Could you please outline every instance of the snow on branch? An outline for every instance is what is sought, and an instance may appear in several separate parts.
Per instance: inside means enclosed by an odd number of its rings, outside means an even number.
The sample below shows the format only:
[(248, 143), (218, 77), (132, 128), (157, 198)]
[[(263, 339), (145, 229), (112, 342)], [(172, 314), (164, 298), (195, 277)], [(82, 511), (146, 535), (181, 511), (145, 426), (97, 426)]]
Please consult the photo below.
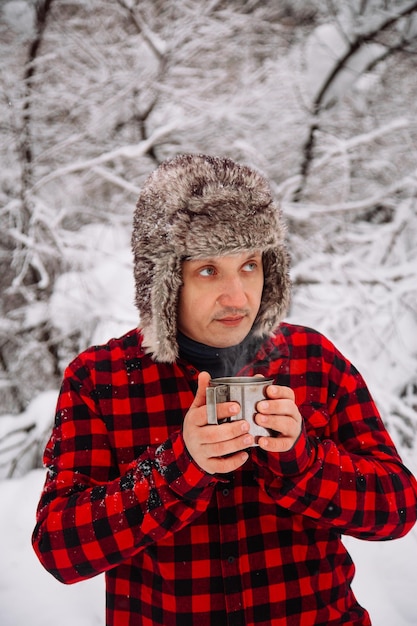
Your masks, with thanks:
[(311, 170), (313, 172), (324, 165), (338, 153), (351, 151), (361, 146), (362, 145), (371, 143), (390, 133), (410, 127), (410, 121), (406, 118), (399, 118), (401, 119), (394, 120), (383, 126), (347, 139), (339, 139), (336, 145), (327, 148), (326, 153), (319, 159), (313, 162)]
[(94, 167), (99, 166), (119, 158), (125, 158), (131, 160), (144, 156), (152, 147), (170, 134), (177, 127), (176, 123), (169, 123), (164, 126), (157, 128), (150, 137), (136, 144), (126, 145), (112, 150), (97, 157), (83, 161), (72, 163), (62, 167), (39, 179), (32, 187), (32, 193), (56, 178), (65, 176), (71, 173), (88, 170)]
[[(302, 160), (300, 168), (301, 183), (294, 193), (294, 200), (301, 200), (309, 177), (313, 168), (315, 146), (317, 133), (320, 128), (320, 116), (323, 111), (336, 105), (349, 91), (357, 80), (372, 68), (392, 54), (406, 47), (403, 22), (404, 18), (413, 14), (417, 9), (417, 0), (387, 12), (383, 10), (376, 12), (374, 18), (360, 26), (342, 22), (325, 23), (318, 26), (310, 37), (306, 45), (307, 67), (307, 81), (310, 85), (311, 97), (310, 109), (311, 113), (310, 127), (304, 143)], [(378, 42), (381, 34), (390, 30), (398, 35), (398, 42), (393, 46)]]
[(135, 194), (135, 196), (139, 196), (140, 188), (136, 185), (130, 183), (119, 176), (115, 174), (108, 169), (101, 166), (96, 166), (91, 169), (99, 175), (104, 179), (121, 188), (131, 193)]
[(54, 409), (56, 402), (56, 391), (45, 391), (35, 398), (21, 415), (2, 416), (0, 423), (0, 479), (25, 474), (28, 470), (39, 466), (44, 447), (53, 422)]
[(283, 202), (283, 207), (286, 214), (296, 221), (308, 221), (314, 216), (335, 214), (342, 213), (357, 213), (371, 209), (380, 204), (390, 196), (402, 190), (406, 189), (414, 194), (417, 189), (417, 170), (410, 175), (408, 175), (390, 185), (381, 192), (357, 201), (349, 201), (327, 206), (303, 202), (297, 203)]
[(162, 60), (166, 54), (167, 48), (166, 42), (161, 39), (153, 30), (151, 30), (141, 15), (137, 7), (133, 6), (132, 2), (125, 0), (117, 0), (120, 6), (129, 12), (132, 20), (143, 37), (158, 59)]

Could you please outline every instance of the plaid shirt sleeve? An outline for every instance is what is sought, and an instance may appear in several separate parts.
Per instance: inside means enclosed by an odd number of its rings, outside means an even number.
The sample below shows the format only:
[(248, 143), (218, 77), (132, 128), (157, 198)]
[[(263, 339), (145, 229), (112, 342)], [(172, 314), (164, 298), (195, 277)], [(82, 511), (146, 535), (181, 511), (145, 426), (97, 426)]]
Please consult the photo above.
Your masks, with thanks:
[(416, 511), (417, 482), (403, 464), (385, 427), (363, 379), (358, 372), (325, 337), (314, 331), (303, 329), (292, 337), (291, 355), (285, 370), (278, 374), (277, 382), (292, 387), (304, 422), (302, 433), (290, 451), (278, 454), (256, 450), (253, 457), (258, 469), (258, 483), (280, 505), (293, 513), (309, 517), (322, 525), (331, 526), (343, 533), (364, 539), (392, 539), (406, 534), (416, 522)]
[[(159, 445), (144, 445), (140, 454), (119, 471), (105, 420), (98, 410), (97, 394), (98, 386), (92, 383), (93, 374), (79, 357), (67, 368), (58, 402), (55, 427), (45, 452), (45, 464), (50, 468), (38, 508), (37, 523), (33, 537), (34, 550), (45, 568), (62, 582), (72, 583), (110, 569), (134, 555), (150, 544), (165, 538), (195, 520), (208, 506), (216, 479), (202, 471), (189, 457), (179, 428), (175, 430)], [(110, 373), (115, 389), (121, 390), (123, 386), (116, 383), (121, 374), (116, 369)], [(96, 369), (107, 368), (110, 361), (96, 356)], [(117, 433), (120, 441), (128, 439), (130, 433), (121, 431)]]

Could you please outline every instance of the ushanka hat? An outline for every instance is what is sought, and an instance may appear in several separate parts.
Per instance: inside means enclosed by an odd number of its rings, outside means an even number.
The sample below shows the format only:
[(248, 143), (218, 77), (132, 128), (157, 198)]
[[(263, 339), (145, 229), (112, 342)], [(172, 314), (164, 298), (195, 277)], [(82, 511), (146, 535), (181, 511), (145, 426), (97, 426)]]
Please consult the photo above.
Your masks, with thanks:
[(148, 177), (142, 188), (134, 215), (132, 241), (136, 295), (135, 300), (139, 312), (145, 347), (155, 361), (172, 363), (178, 356), (177, 333), (177, 310), (179, 291), (182, 284), (182, 262), (186, 259), (194, 259), (233, 254), (250, 250), (263, 252), (264, 286), (260, 308), (252, 329), (253, 334), (257, 337), (270, 335), (285, 315), (289, 304), (290, 286), (288, 271), (288, 256), (284, 241), (285, 229), (280, 210), (273, 198), (266, 178), (253, 169), (228, 159), (202, 155), (184, 154), (164, 162)]

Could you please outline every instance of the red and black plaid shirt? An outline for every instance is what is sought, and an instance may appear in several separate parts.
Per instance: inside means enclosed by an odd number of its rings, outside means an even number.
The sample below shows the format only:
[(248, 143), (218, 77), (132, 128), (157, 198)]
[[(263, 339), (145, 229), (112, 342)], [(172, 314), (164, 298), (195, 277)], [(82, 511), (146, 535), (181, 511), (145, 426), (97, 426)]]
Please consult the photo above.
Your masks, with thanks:
[(214, 476), (206, 474), (189, 458), (181, 433), (182, 420), (195, 395), (197, 371), (184, 361), (172, 365), (155, 363), (141, 348), (141, 334), (135, 330), (121, 338), (83, 352), (67, 369), (58, 403), (55, 426), (44, 456), (49, 470), (39, 506), (32, 543), (42, 564), (59, 580), (69, 584), (106, 571), (108, 626), (194, 626), (249, 626), (253, 624), (292, 626), (371, 624), (367, 613), (357, 602), (350, 587), (355, 568), (340, 539), (343, 533), (366, 539), (391, 539), (405, 534), (416, 521), (416, 482), (401, 462), (361, 376), (324, 336), (305, 328), (282, 324), (274, 337), (263, 345), (254, 362), (240, 373), (247, 375), (262, 373), (293, 389), (304, 421), (304, 432), (290, 451), (279, 454), (251, 448), (249, 460), (232, 475)]

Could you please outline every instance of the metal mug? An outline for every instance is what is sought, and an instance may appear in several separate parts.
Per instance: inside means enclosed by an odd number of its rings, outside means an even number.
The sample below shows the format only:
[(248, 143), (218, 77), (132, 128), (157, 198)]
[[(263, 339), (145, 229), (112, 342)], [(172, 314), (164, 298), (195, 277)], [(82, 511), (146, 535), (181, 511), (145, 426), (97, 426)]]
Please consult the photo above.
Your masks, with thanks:
[(216, 404), (231, 401), (235, 401), (239, 403), (240, 407), (239, 413), (220, 421), (232, 421), (244, 419), (248, 421), (250, 425), (250, 432), (254, 437), (256, 446), (260, 436), (270, 436), (272, 432), (258, 425), (254, 420), (257, 402), (265, 398), (265, 389), (268, 385), (273, 383), (273, 379), (268, 379), (255, 376), (247, 377), (226, 377), (211, 379), (208, 387), (206, 391), (206, 402), (207, 408), (208, 424), (218, 424)]

